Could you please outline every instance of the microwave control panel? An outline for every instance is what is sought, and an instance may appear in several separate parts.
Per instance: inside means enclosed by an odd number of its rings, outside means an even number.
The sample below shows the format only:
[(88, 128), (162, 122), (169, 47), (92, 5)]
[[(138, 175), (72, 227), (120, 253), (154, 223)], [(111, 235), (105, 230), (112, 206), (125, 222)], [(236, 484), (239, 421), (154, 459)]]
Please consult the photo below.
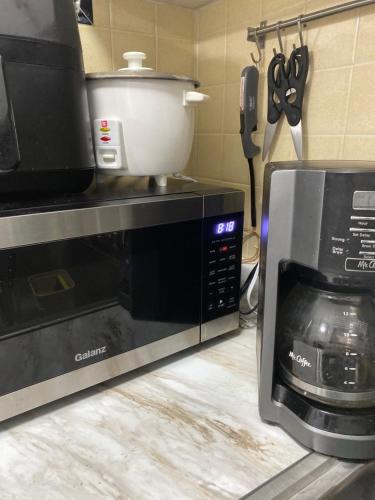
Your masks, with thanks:
[(206, 322), (231, 313), (237, 311), (239, 307), (243, 229), (243, 213), (205, 219), (204, 226), (203, 284), (203, 300), (202, 323)]

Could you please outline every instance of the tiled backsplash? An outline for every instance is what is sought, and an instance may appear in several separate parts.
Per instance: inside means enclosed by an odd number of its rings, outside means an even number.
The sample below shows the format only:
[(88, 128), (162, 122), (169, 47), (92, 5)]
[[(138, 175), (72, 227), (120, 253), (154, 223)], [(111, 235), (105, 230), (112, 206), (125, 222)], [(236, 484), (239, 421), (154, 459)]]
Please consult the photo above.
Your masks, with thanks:
[[(304, 153), (306, 159), (349, 159), (375, 160), (375, 44), (375, 5), (313, 22), (304, 30), (304, 37), (310, 49), (310, 70), (304, 107)], [(255, 45), (246, 41), (246, 27), (257, 26), (263, 18), (269, 23), (340, 3), (340, 0), (233, 0), (219, 0), (196, 11), (197, 35), (197, 78), (201, 81), (204, 91), (211, 95), (212, 99), (208, 105), (200, 108), (199, 112), (192, 170), (193, 175), (208, 181), (234, 183), (248, 192), (248, 168), (242, 152), (239, 134), (239, 81), (242, 68), (247, 65), (251, 65), (250, 52), (256, 53)], [(267, 35), (265, 53), (265, 64), (260, 68), (259, 117), (258, 133), (254, 135), (256, 144), (262, 145), (266, 121), (266, 73), (268, 64), (272, 56), (272, 48), (277, 46), (277, 35)], [(271, 156), (272, 160), (286, 160), (295, 159), (292, 139), (285, 119)], [(256, 191), (259, 221), (263, 172), (263, 164), (258, 156), (255, 162), (256, 168)], [(290, 28), (282, 35), (287, 54), (292, 50), (292, 43), (299, 43), (297, 28)]]
[[(163, 71), (195, 75), (201, 82), (203, 91), (211, 95), (211, 101), (199, 107), (194, 148), (188, 171), (199, 179), (242, 188), (248, 194), (248, 166), (243, 156), (239, 132), (239, 83), (242, 67), (251, 64), (250, 51), (256, 51), (254, 44), (246, 42), (247, 26), (257, 26), (264, 18), (269, 23), (336, 4), (341, 0), (219, 0), (196, 10), (145, 0), (94, 0), (95, 27), (80, 26), (86, 71), (103, 71), (116, 69), (124, 65), (121, 55), (126, 50), (142, 50), (148, 54), (147, 65)], [(310, 49), (311, 61), (304, 110), (304, 146), (306, 159), (352, 159), (375, 160), (375, 16), (375, 6), (355, 10), (311, 23), (304, 31), (304, 37)], [(254, 140), (262, 146), (266, 120), (266, 70), (278, 38), (275, 34), (267, 36), (264, 65), (260, 68), (259, 125)], [(290, 160), (295, 158), (290, 132), (285, 119), (270, 158), (274, 160)], [(262, 190), (263, 164), (258, 156), (255, 161), (256, 171), (256, 191), (259, 219)], [(299, 43), (297, 29), (292, 28), (282, 35), (287, 54), (291, 51), (293, 42)]]
[(194, 14), (193, 10), (166, 4), (159, 4), (146, 0), (93, 0), (95, 26), (80, 26), (80, 31), (83, 47), (85, 67), (87, 72), (103, 71), (111, 71), (126, 66), (126, 62), (122, 59), (123, 52), (132, 50), (143, 51), (147, 53), (146, 65), (160, 71), (166, 71), (194, 75)]

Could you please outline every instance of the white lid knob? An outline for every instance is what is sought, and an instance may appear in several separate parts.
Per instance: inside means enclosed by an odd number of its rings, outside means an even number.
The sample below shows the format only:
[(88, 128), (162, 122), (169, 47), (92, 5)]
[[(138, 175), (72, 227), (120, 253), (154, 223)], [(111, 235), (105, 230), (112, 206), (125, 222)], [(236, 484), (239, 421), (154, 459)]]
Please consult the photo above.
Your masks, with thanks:
[(134, 71), (143, 69), (143, 62), (146, 58), (146, 54), (143, 52), (125, 52), (123, 55), (123, 59), (125, 59), (128, 63), (128, 69), (130, 70), (134, 70)]

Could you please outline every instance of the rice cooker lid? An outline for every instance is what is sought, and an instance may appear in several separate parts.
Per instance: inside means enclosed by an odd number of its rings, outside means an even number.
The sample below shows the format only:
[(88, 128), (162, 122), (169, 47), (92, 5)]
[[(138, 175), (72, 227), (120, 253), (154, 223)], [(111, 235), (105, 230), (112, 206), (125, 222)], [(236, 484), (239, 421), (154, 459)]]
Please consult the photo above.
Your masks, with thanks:
[(152, 68), (143, 67), (143, 62), (146, 58), (146, 54), (142, 52), (127, 52), (123, 54), (123, 58), (128, 62), (128, 67), (117, 70), (119, 71), (102, 73), (91, 73), (85, 75), (88, 80), (119, 79), (145, 79), (168, 80), (174, 80), (192, 83), (195, 87), (199, 87), (200, 83), (196, 80), (184, 75), (177, 75), (169, 73), (159, 72), (154, 71)]

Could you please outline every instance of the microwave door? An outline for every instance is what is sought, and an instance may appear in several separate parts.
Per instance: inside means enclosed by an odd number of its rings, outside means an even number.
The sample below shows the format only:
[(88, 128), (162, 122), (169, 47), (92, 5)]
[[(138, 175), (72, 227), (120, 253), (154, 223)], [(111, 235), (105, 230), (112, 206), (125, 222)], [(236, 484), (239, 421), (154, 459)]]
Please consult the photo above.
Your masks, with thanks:
[[(26, 246), (0, 251), (0, 339), (2, 346), (0, 353), (0, 377), (4, 382), (0, 387), (0, 396), (98, 362), (154, 344), (157, 357), (163, 357), (162, 353), (176, 350), (175, 345), (196, 345), (200, 339), (201, 299), (202, 220), (184, 222), (102, 234), (61, 241)], [(134, 363), (145, 364), (148, 358), (143, 361), (134, 354)], [(25, 367), (15, 375), (13, 369), (15, 365)], [(121, 371), (128, 371), (125, 365)]]

